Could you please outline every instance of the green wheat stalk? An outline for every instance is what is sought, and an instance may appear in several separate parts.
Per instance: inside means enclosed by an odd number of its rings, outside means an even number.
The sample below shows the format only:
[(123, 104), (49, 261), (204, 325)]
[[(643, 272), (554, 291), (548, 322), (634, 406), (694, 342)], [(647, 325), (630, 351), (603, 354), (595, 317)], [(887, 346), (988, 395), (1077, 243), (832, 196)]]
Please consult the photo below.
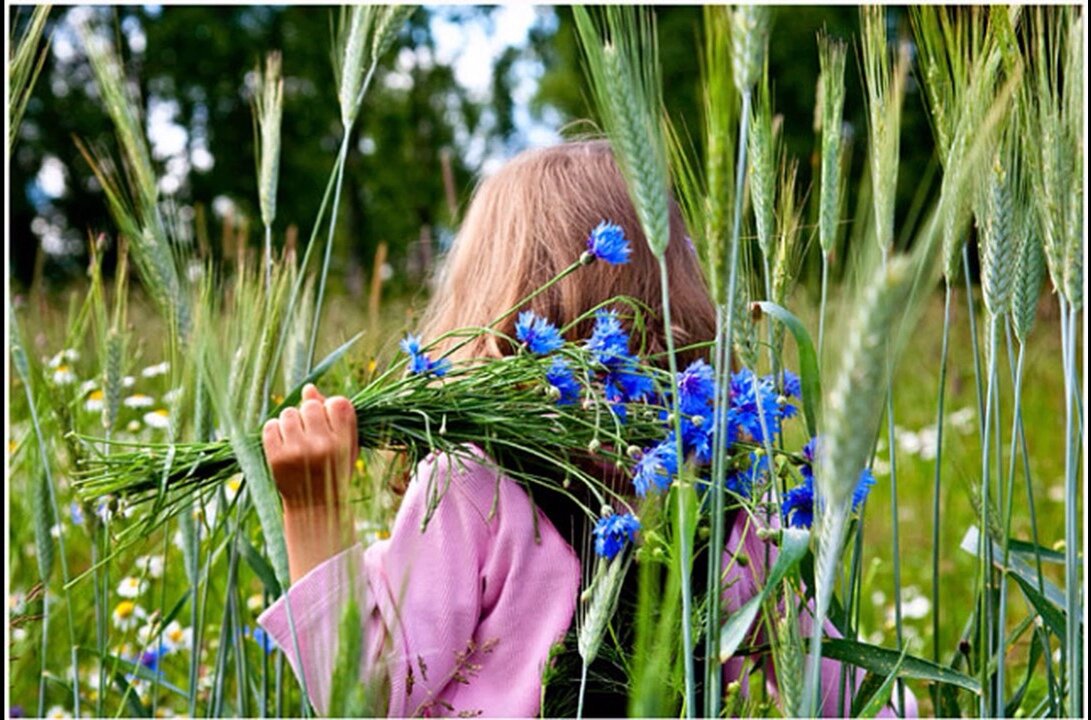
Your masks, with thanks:
[(9, 156), (14, 146), (23, 115), (49, 50), (50, 40), (47, 39), (44, 46), (39, 47), (49, 13), (52, 7), (51, 3), (34, 7), (21, 36), (9, 40), (9, 53), (8, 116), (9, 120), (8, 143)]
[(818, 39), (820, 68), (819, 86), (821, 90), (818, 116), (821, 120), (821, 161), (819, 217), (819, 242), (822, 254), (821, 295), (819, 312), (818, 353), (821, 358), (823, 351), (829, 265), (837, 235), (842, 203), (842, 123), (844, 96), (844, 74), (846, 54), (845, 44), (831, 39), (823, 32)]
[(281, 75), (281, 55), (277, 52), (271, 52), (266, 57), (264, 74), (259, 67), (257, 72), (259, 79), (258, 88), (253, 101), (255, 118), (259, 129), (257, 150), (259, 203), (261, 217), (265, 232), (265, 283), (268, 290), (272, 285), (272, 226), (276, 217), (276, 204), (281, 144), (281, 127), (283, 112), (283, 79)]

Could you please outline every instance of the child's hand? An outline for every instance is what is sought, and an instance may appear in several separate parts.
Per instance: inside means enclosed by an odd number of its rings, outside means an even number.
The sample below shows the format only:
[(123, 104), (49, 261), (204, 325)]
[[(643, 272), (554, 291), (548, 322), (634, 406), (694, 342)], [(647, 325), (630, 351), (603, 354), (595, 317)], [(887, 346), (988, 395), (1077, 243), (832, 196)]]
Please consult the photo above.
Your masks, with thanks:
[(286, 408), (278, 418), (269, 420), (263, 428), (263, 444), (268, 462), (284, 502), (284, 527), (291, 577), (293, 583), (317, 565), (351, 545), (353, 534), (353, 524), (348, 501), (348, 488), (353, 466), (359, 451), (355, 410), (347, 398), (338, 396), (327, 399), (312, 384), (304, 387), (301, 408)]
[(267, 460), (286, 507), (327, 506), (341, 506), (347, 502), (348, 482), (359, 450), (355, 410), (347, 398), (338, 396), (327, 399), (310, 383), (303, 389), (303, 401), (298, 409), (291, 407), (284, 410), (279, 417), (267, 421), (263, 429), (263, 443)]

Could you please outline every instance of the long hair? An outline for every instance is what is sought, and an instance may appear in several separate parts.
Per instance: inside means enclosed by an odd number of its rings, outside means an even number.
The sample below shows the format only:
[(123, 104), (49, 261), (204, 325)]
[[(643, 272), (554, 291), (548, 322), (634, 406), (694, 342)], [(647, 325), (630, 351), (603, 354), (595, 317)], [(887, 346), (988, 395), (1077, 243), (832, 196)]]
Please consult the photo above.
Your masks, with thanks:
[[(581, 141), (523, 152), (478, 186), (460, 231), (437, 278), (435, 293), (423, 316), (422, 335), (428, 343), (458, 328), (487, 326), (524, 297), (550, 280), (579, 257), (593, 228), (604, 219), (620, 225), (633, 248), (630, 263), (614, 266), (601, 262), (575, 272), (520, 309), (529, 309), (563, 327), (598, 305), (620, 294), (632, 297), (647, 308), (643, 352), (661, 354), (666, 348), (661, 316), (662, 304), (658, 263), (648, 247), (620, 171), (607, 141)], [(713, 339), (715, 331), (715, 311), (691, 241), (687, 237), (677, 204), (670, 202), (670, 240), (666, 254), (670, 284), (675, 347)], [(452, 354), (452, 359), (493, 358), (512, 352), (511, 347), (484, 333)], [(590, 317), (570, 330), (568, 340), (586, 338), (594, 321)], [(496, 326), (501, 331), (513, 335), (515, 315)], [(680, 354), (683, 363), (707, 353), (692, 350)], [(440, 353), (453, 345), (454, 341), (438, 343)]]

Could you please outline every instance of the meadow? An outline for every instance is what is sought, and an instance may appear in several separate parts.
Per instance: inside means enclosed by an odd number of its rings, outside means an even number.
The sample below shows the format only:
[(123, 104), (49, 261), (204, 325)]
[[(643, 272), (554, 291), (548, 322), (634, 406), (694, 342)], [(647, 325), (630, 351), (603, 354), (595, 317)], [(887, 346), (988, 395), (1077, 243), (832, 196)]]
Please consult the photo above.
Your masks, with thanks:
[[(8, 389), (9, 695), (12, 712), (52, 716), (309, 715), (306, 693), (255, 619), (288, 585), (279, 500), (255, 438), (261, 421), (297, 399), (305, 380), (350, 397), (360, 410), (361, 457), (352, 478), (357, 539), (366, 544), (388, 537), (398, 500), (389, 490), (389, 448), (414, 459), (470, 441), (533, 452), (544, 467), (525, 468), (498, 450), (497, 461), (530, 488), (564, 472), (601, 499), (609, 490), (567, 458), (590, 447), (646, 484), (618, 502), (641, 523), (639, 535), (615, 531), (612, 551), (584, 549), (585, 571), (597, 573), (578, 612), (578, 649), (584, 672), (618, 652), (632, 682), (627, 713), (637, 716), (811, 716), (817, 713), (817, 657), (826, 654), (868, 671), (848, 699), (852, 716), (871, 716), (913, 692), (924, 716), (1080, 716), (1083, 705), (1082, 295), (1083, 193), (1082, 15), (1074, 9), (913, 10), (914, 76), (926, 89), (941, 167), (915, 207), (895, 215), (900, 106), (911, 65), (906, 45), (887, 35), (880, 10), (861, 8), (859, 39), (821, 39), (817, 187), (797, 187), (794, 163), (781, 151), (762, 60), (771, 20), (762, 7), (708, 8), (703, 16), (704, 108), (698, 143), (663, 119), (653, 13), (631, 7), (575, 12), (591, 103), (625, 177), (647, 242), (661, 263), (665, 317), (649, 318), (619, 297), (635, 341), (645, 320), (671, 324), (665, 252), (668, 189), (677, 196), (720, 315), (707, 367), (680, 369), (671, 340), (662, 358), (625, 357), (657, 390), (610, 398), (611, 362), (575, 337), (539, 353), (513, 315), (554, 284), (549, 282), (489, 327), (456, 332), (458, 342), (492, 331), (513, 349), (505, 362), (443, 364), (399, 342), (415, 329), (428, 292), (384, 291), (377, 262), (367, 299), (347, 292), (330, 275), (330, 256), (350, 135), (375, 67), (413, 8), (359, 7), (340, 11), (333, 51), (344, 140), (334, 157), (325, 198), (300, 254), (284, 249), (277, 223), (280, 57), (269, 55), (255, 99), (260, 231), (243, 243), (225, 225), (220, 252), (176, 241), (197, 235), (158, 192), (138, 109), (107, 39), (90, 27), (83, 35), (119, 149), (85, 148), (116, 222), (120, 261), (108, 278), (93, 240), (86, 280), (55, 294), (38, 288), (9, 299), (11, 378)], [(721, 611), (719, 593), (690, 585), (697, 561), (719, 576), (725, 508), (750, 513), (781, 551), (760, 598), (732, 614)], [(861, 53), (869, 118), (865, 177), (848, 179), (840, 123), (845, 52)], [(353, 689), (361, 650), (343, 639), (330, 715), (382, 714), (385, 698)], [(621, 647), (612, 624), (621, 577), (639, 576), (634, 647)], [(736, 653), (772, 658), (742, 687), (720, 685), (719, 662)], [(544, 364), (557, 357), (589, 378), (572, 404)], [(791, 620), (804, 611), (829, 618), (847, 638), (802, 637)], [(617, 261), (592, 235), (586, 252), (558, 277)], [(31, 84), (37, 40), (32, 29), (19, 45), (15, 77)], [(708, 379), (701, 411), (687, 409), (683, 377)], [(848, 183), (860, 183), (859, 206), (849, 211), (842, 195)], [(762, 689), (771, 666), (782, 679), (776, 695)], [(756, 407), (746, 426), (740, 398), (752, 391)], [(674, 460), (647, 474), (649, 458), (672, 452)], [(361, 622), (350, 610), (341, 620), (346, 637)], [(731, 482), (751, 469), (745, 489)], [(707, 459), (689, 443), (709, 443)]]

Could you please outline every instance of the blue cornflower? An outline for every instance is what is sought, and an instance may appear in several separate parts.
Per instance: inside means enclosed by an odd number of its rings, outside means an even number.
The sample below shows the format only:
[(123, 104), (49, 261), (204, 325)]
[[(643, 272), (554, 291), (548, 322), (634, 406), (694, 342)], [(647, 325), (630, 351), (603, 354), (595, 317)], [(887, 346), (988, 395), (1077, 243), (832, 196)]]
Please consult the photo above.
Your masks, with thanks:
[(744, 430), (758, 443), (764, 442), (766, 428), (773, 437), (780, 432), (781, 421), (784, 416), (782, 406), (778, 403), (776, 391), (769, 377), (759, 380), (755, 389), (754, 374), (745, 368), (731, 376), (731, 407), (729, 411), (729, 421), (738, 429)]
[(71, 521), (74, 526), (82, 526), (84, 522), (84, 514), (81, 506), (78, 502), (74, 501), (70, 505), (70, 517)]
[(634, 468), (633, 484), (638, 495), (644, 497), (650, 489), (665, 491), (669, 486), (672, 478), (678, 471), (677, 456), (673, 432), (667, 439), (650, 449), (646, 450)]
[(629, 359), (623, 362), (615, 363), (606, 375), (604, 381), (605, 394), (608, 401), (613, 402), (633, 402), (647, 399), (656, 390), (653, 380), (641, 371), (638, 363), (633, 359)]
[(276, 649), (276, 645), (272, 638), (260, 627), (252, 629), (247, 625), (244, 629), (244, 635), (255, 641), (263, 650), (267, 655)]
[(853, 493), (853, 510), (858, 509), (859, 505), (865, 501), (869, 493), (870, 489), (875, 483), (875, 478), (870, 468), (864, 468), (861, 472), (855, 489)]
[(613, 559), (624, 547), (627, 542), (634, 542), (635, 534), (641, 527), (640, 521), (630, 513), (611, 514), (598, 520), (593, 531), (595, 552), (600, 556), (608, 560)]
[(603, 220), (591, 232), (587, 241), (587, 251), (586, 256), (599, 259), (613, 265), (629, 263), (632, 248), (625, 237), (624, 232), (620, 226)]
[(407, 355), (414, 356), (421, 354), (421, 342), (420, 337), (412, 334), (408, 334), (399, 343), (400, 347)]
[(784, 394), (789, 397), (801, 398), (801, 380), (799, 376), (787, 369), (783, 369), (782, 374), (782, 386)]
[(400, 347), (409, 357), (408, 368), (411, 374), (432, 374), (438, 377), (444, 376), (450, 367), (450, 360), (442, 359), (434, 361), (421, 351), (421, 342), (419, 337), (408, 333), (405, 338), (400, 341)]
[(537, 315), (531, 310), (520, 313), (515, 326), (516, 338), (527, 345), (529, 352), (543, 356), (560, 348), (565, 343), (559, 332), (554, 325), (544, 318)]
[(142, 666), (154, 672), (159, 672), (159, 664), (162, 657), (167, 654), (167, 648), (163, 646), (158, 646), (154, 649), (149, 649), (141, 654), (139, 661)]
[(591, 336), (586, 343), (586, 347), (591, 353), (595, 361), (608, 366), (624, 362), (632, 359), (629, 350), (629, 335), (623, 328), (615, 310), (600, 310), (596, 312), (596, 322)]
[(785, 493), (782, 505), (782, 515), (784, 519), (790, 526), (798, 528), (809, 528), (813, 525), (814, 513), (814, 492), (813, 477), (806, 477), (802, 484), (789, 490)]
[(677, 375), (680, 408), (682, 413), (689, 416), (698, 415), (711, 419), (712, 411), (715, 400), (715, 384), (713, 368), (703, 360), (698, 359)]
[[(782, 508), (782, 513), (786, 520), (796, 527), (810, 527), (813, 521), (814, 476), (813, 464), (817, 461), (817, 454), (820, 448), (820, 437), (816, 436), (811, 438), (801, 451), (805, 461), (800, 467), (800, 472), (804, 479), (803, 485), (786, 492)], [(856, 511), (866, 499), (871, 488), (875, 483), (874, 475), (869, 468), (864, 468), (859, 474), (852, 498), (852, 509)]]
[(557, 401), (557, 405), (567, 405), (576, 402), (579, 398), (581, 391), (581, 387), (567, 361), (560, 357), (554, 357), (551, 364), (546, 373), (546, 380), (561, 393)]
[(745, 466), (736, 467), (728, 471), (725, 481), (725, 485), (728, 490), (743, 497), (749, 497), (755, 481), (768, 472), (769, 468), (768, 456), (763, 453), (759, 455), (754, 452), (750, 452)]

